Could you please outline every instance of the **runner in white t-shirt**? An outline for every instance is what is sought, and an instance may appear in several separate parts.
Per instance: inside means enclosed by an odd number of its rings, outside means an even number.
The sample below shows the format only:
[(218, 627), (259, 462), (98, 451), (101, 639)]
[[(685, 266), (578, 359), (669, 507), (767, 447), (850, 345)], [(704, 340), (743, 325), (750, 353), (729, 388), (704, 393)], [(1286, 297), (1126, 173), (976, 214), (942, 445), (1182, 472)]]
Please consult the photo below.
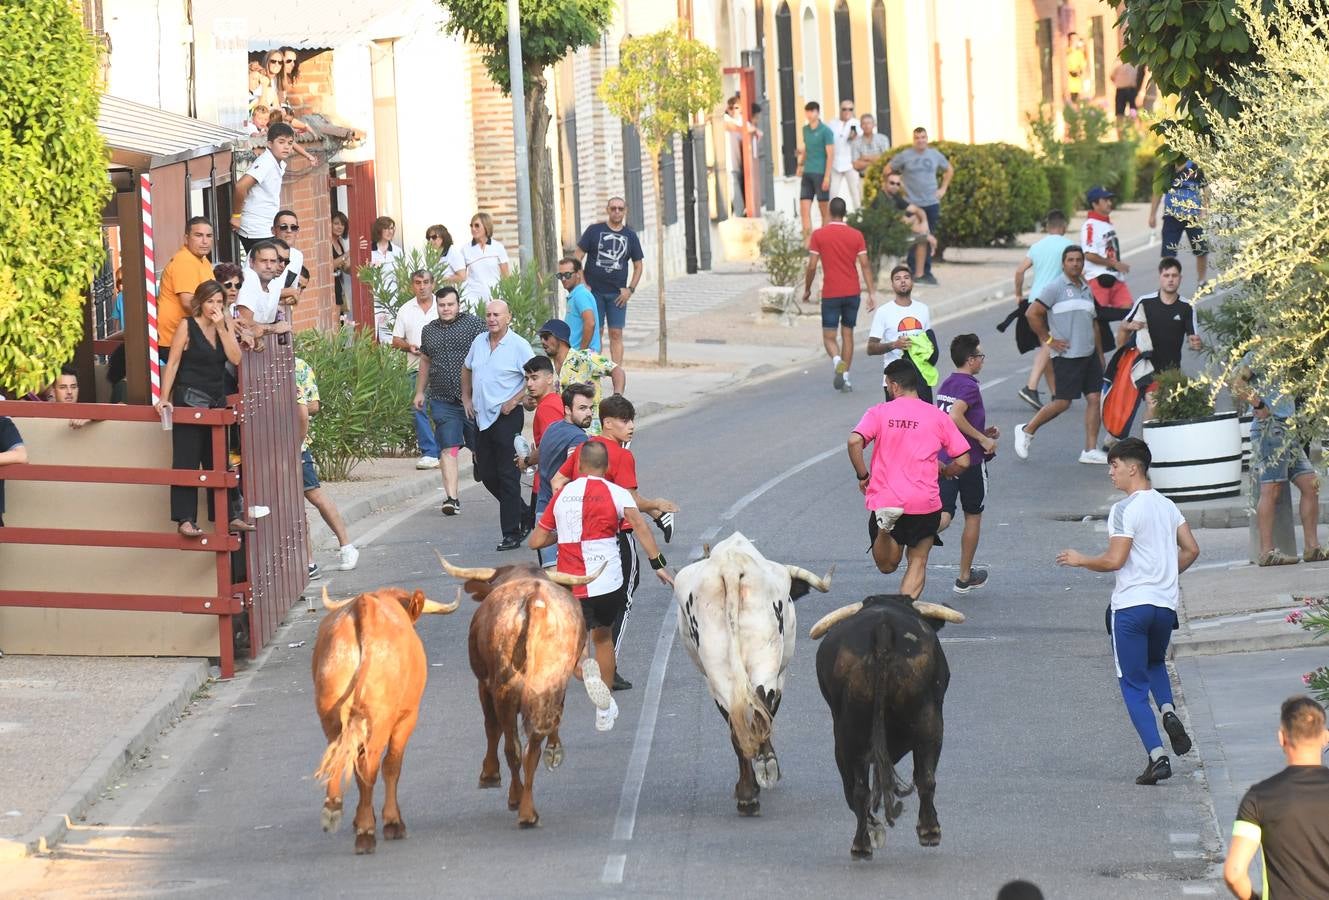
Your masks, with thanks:
[(1073, 550), (1063, 550), (1057, 557), (1058, 564), (1085, 568), (1097, 572), (1116, 572), (1116, 581), (1108, 614), (1119, 685), (1128, 713), (1149, 756), (1143, 773), (1135, 779), (1137, 784), (1153, 785), (1173, 774), (1149, 701), (1151, 692), (1175, 754), (1184, 755), (1193, 745), (1176, 713), (1166, 662), (1171, 633), (1178, 625), (1179, 577), (1199, 556), (1199, 548), (1186, 521), (1174, 503), (1152, 488), (1147, 472), (1152, 460), (1148, 446), (1139, 438), (1125, 438), (1108, 452), (1108, 473), (1115, 488), (1128, 496), (1113, 505), (1108, 519), (1109, 546), (1105, 553), (1091, 558)]
[[(867, 353), (871, 356), (883, 355), (883, 369), (895, 360), (903, 357), (913, 335), (928, 332), (932, 326), (929, 309), (926, 305), (911, 298), (914, 281), (908, 266), (898, 265), (892, 271), (890, 277), (894, 295), (892, 301), (879, 306), (874, 314), (869, 333)], [(933, 401), (930, 388), (925, 383), (920, 386), (920, 398), (929, 403)], [(887, 384), (883, 373), (883, 388)]]

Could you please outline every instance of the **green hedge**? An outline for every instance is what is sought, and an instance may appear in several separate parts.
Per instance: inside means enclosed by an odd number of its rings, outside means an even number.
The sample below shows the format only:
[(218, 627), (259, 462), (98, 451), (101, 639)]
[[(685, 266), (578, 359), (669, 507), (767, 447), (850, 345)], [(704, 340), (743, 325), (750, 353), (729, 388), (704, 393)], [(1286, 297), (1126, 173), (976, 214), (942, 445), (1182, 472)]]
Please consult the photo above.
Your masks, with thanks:
[(1001, 240), (1012, 240), (1020, 234), (1034, 231), (1042, 221), (1050, 208), (1050, 192), (1048, 182), (1032, 154), (1018, 147), (1004, 143), (984, 145), (995, 158), (999, 166), (1005, 170), (1010, 185), (1009, 206), (1007, 219), (1000, 236)]
[(1078, 184), (1071, 169), (1063, 164), (1051, 164), (1043, 163), (1042, 170), (1049, 192), (1048, 210), (1057, 209), (1070, 217), (1079, 205), (1078, 195), (1082, 197), (1078, 189)]
[(1136, 198), (1138, 175), (1135, 143), (1128, 141), (1088, 143), (1084, 142), (1066, 143), (1063, 153), (1065, 165), (1069, 168), (1076, 208), (1084, 209), (1084, 196), (1089, 188), (1099, 185), (1106, 187), (1116, 193), (1122, 202), (1128, 202)]

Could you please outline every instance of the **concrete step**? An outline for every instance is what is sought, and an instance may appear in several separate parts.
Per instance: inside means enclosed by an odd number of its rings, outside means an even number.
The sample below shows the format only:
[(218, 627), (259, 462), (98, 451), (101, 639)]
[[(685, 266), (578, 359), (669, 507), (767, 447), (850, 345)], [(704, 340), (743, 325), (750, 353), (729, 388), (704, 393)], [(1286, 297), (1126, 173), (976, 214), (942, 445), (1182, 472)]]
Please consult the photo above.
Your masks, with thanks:
[(1302, 606), (1290, 594), (1280, 594), (1273, 597), (1267, 607), (1234, 614), (1187, 620), (1174, 635), (1171, 645), (1173, 658), (1314, 646), (1329, 646), (1329, 642), (1316, 638), (1313, 633), (1286, 621), (1288, 614)]

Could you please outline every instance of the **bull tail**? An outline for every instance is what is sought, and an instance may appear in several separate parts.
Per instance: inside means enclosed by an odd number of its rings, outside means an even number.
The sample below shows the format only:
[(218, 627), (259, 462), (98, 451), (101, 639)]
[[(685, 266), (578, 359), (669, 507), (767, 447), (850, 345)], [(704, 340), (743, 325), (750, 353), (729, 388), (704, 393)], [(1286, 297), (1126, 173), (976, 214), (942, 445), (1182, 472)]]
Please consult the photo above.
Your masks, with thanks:
[(526, 601), (524, 618), (513, 653), (513, 667), (524, 673), (521, 712), (524, 728), (528, 738), (534, 735), (546, 735), (556, 730), (561, 722), (565, 682), (560, 687), (534, 682), (531, 675), (547, 673), (552, 674), (560, 669), (557, 661), (548, 658), (551, 652), (556, 653), (562, 643), (550, 634), (554, 629), (554, 624), (549, 621), (549, 599), (538, 589)]
[(911, 794), (915, 786), (902, 779), (894, 768), (887, 741), (886, 728), (889, 669), (888, 658), (893, 649), (895, 634), (890, 621), (883, 621), (875, 629), (871, 659), (871, 682), (874, 686), (874, 693), (869, 761), (871, 784), (871, 807), (874, 811), (881, 809), (887, 826), (892, 826), (902, 809), (898, 799)]
[(738, 620), (742, 602), (743, 573), (726, 566), (722, 573), (726, 621), (730, 642), (730, 650), (727, 656), (730, 666), (731, 689), (728, 701), (730, 723), (736, 743), (746, 758), (754, 758), (762, 745), (771, 737), (772, 715), (753, 689), (741, 650), (740, 631)]
[(318, 780), (325, 783), (337, 779), (339, 784), (344, 784), (355, 773), (364, 774), (363, 766), (368, 757), (366, 749), (369, 739), (370, 725), (361, 705), (361, 694), (366, 675), (365, 656), (359, 610), (352, 611), (359, 656), (356, 669), (342, 698), (339, 709), (341, 728), (338, 737), (329, 744), (315, 773)]

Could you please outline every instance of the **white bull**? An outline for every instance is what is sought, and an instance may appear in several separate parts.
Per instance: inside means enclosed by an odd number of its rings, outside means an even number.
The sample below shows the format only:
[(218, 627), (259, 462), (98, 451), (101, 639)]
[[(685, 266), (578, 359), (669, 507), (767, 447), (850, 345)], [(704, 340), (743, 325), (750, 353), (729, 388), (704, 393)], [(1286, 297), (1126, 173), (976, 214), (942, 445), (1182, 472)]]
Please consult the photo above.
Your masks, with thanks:
[(813, 588), (823, 592), (829, 591), (831, 572), (822, 579), (803, 568), (768, 561), (745, 536), (736, 532), (715, 546), (705, 558), (682, 569), (676, 576), (674, 587), (680, 636), (692, 659), (706, 679), (713, 698), (730, 726), (731, 738), (739, 763), (739, 777), (735, 789), (738, 812), (749, 816), (759, 814), (759, 789), (772, 787), (781, 774), (771, 742), (772, 722), (781, 700), (785, 672), (794, 654), (796, 629), (794, 602)]

